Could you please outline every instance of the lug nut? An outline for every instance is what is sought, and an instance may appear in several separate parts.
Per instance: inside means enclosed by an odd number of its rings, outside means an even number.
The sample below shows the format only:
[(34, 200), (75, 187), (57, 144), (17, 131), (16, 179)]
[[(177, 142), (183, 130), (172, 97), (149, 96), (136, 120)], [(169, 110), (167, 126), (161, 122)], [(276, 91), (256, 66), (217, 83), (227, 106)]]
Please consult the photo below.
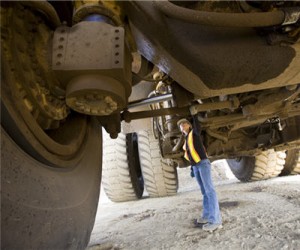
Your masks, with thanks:
[(114, 102), (113, 101), (113, 100), (110, 96), (106, 96), (105, 98), (105, 102), (108, 103)]

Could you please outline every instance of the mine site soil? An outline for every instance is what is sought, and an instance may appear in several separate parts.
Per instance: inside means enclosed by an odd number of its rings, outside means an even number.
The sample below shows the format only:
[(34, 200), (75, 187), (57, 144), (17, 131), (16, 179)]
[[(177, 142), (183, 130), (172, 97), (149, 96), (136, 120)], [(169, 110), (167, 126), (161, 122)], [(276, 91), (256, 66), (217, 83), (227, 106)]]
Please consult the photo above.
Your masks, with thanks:
[(195, 228), (192, 221), (201, 214), (202, 202), (202, 197), (195, 179), (190, 177), (189, 168), (178, 169), (179, 179), (179, 187), (177, 196), (158, 198), (149, 198), (146, 192), (141, 200), (121, 203), (109, 202), (102, 189), (95, 224), (87, 250), (130, 249), (130, 250), (155, 249), (219, 249), (258, 249), (275, 250), (280, 249), (296, 250), (300, 249), (300, 175), (284, 177), (279, 177), (263, 181), (247, 183), (241, 183), (232, 175), (225, 161), (218, 161), (213, 163), (212, 174), (218, 197), (223, 221), (223, 228), (212, 233), (206, 232), (199, 228)]

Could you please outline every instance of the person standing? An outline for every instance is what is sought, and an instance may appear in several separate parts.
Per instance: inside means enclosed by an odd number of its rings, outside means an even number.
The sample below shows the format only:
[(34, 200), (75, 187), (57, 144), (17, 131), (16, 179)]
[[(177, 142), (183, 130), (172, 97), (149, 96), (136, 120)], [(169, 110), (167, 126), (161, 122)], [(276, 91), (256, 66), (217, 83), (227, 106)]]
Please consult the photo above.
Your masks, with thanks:
[(196, 220), (196, 226), (201, 227), (203, 230), (212, 232), (217, 229), (222, 228), (222, 221), (217, 197), (214, 186), (212, 181), (211, 172), (211, 165), (210, 161), (207, 156), (205, 148), (204, 148), (201, 136), (201, 127), (198, 118), (196, 109), (192, 106), (190, 109), (193, 119), (193, 127), (187, 119), (180, 119), (177, 123), (178, 127), (185, 137), (185, 142), (183, 148), (185, 152), (184, 158), (191, 163), (191, 172), (195, 177), (199, 185), (201, 192), (203, 196), (203, 207), (202, 216)]

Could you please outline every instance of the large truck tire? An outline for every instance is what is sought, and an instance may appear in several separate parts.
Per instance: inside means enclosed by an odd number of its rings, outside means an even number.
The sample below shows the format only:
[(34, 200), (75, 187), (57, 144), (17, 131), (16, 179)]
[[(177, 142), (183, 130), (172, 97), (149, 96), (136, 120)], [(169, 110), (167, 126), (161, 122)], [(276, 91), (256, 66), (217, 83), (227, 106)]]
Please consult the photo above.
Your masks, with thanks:
[[(88, 243), (93, 226), (97, 209), (100, 188), (102, 159), (102, 140), (100, 127), (96, 119), (70, 111), (59, 91), (59, 84), (52, 71), (49, 56), (49, 50), (55, 24), (46, 18), (43, 12), (30, 7), (37, 4), (30, 2), (17, 2), (7, 1), (1, 5), (1, 182), (1, 249), (85, 249)], [(44, 2), (37, 5), (52, 9), (48, 2)]]
[(102, 184), (107, 197), (114, 202), (122, 202), (136, 200), (142, 197), (144, 189), (144, 185), (139, 161), (137, 141), (137, 137), (136, 133), (126, 134), (120, 132), (117, 139), (111, 139), (107, 133), (104, 133), (103, 169), (103, 177)]
[(281, 174), (282, 175), (293, 175), (300, 174), (300, 150), (298, 149), (293, 149), (291, 150), (287, 150), (286, 153), (286, 158), (284, 168)]
[(83, 249), (87, 246), (94, 223), (98, 203), (101, 174), (101, 132), (94, 121), (88, 127), (86, 138), (80, 153), (74, 156), (78, 161), (74, 165), (66, 167), (53, 167), (37, 160), (22, 150), (8, 134), (2, 128), (1, 133), (1, 243), (2, 249)]
[(144, 179), (145, 187), (150, 197), (161, 197), (174, 195), (177, 193), (178, 185), (178, 181), (177, 170), (173, 163), (167, 160), (162, 158), (161, 155), (159, 145), (157, 141), (152, 134), (146, 131), (142, 131), (138, 133), (138, 143), (140, 159), (141, 167)]
[(272, 148), (269, 150), (265, 151), (256, 156), (248, 157), (242, 157), (238, 159), (232, 159), (226, 160), (235, 177), (241, 181), (246, 182), (250, 181), (263, 180), (275, 177), (279, 175), (284, 167), (286, 154), (282, 151), (275, 152)]

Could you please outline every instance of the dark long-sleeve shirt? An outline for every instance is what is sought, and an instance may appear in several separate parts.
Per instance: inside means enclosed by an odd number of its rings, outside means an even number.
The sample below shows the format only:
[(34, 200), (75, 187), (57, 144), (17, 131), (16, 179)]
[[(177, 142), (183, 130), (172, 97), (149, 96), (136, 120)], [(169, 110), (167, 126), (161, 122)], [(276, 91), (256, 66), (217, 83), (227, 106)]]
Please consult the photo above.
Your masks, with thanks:
[(198, 120), (197, 115), (193, 115), (193, 128), (186, 137), (185, 145), (186, 155), (185, 153), (185, 158), (191, 162), (191, 165), (195, 165), (204, 159), (207, 159), (207, 156), (206, 151), (203, 145), (201, 135), (201, 126), (199, 121)]

